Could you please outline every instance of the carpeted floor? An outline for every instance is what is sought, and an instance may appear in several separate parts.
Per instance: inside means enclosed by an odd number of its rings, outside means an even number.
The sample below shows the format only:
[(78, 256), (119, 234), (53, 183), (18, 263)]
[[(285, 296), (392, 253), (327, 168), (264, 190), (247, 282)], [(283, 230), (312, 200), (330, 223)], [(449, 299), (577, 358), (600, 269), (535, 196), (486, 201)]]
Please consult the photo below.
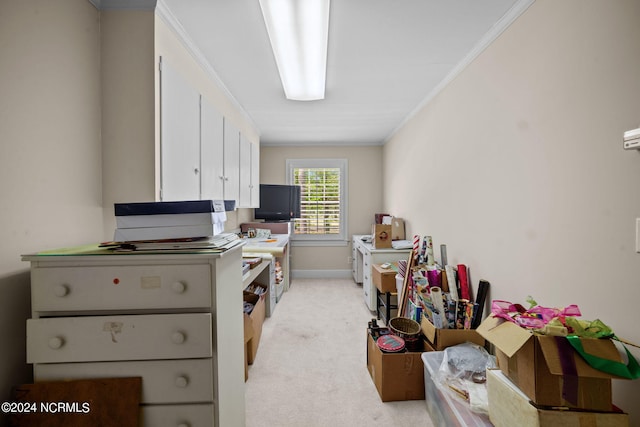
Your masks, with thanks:
[(249, 378), (246, 385), (246, 427), (305, 427), (414, 426), (433, 426), (424, 400), (382, 403), (369, 375), (366, 364), (366, 334), (367, 324), (373, 316), (363, 303), (362, 288), (350, 280), (327, 280), (296, 279), (277, 305), (272, 317), (265, 320), (256, 360), (249, 368)]

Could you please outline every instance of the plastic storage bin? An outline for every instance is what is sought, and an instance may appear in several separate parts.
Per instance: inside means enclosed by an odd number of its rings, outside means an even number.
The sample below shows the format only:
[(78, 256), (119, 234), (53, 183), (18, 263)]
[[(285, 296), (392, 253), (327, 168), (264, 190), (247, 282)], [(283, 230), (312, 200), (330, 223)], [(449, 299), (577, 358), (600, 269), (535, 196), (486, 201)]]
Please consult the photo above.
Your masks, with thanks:
[(443, 359), (444, 351), (423, 352), (421, 356), (424, 365), (425, 389), (425, 397), (427, 408), (433, 423), (437, 427), (447, 427), (458, 426), (462, 427), (485, 426), (492, 426), (488, 416), (480, 414), (474, 412), (463, 402), (454, 398), (447, 393), (443, 393), (437, 386), (433, 379), (434, 374), (439, 368)]

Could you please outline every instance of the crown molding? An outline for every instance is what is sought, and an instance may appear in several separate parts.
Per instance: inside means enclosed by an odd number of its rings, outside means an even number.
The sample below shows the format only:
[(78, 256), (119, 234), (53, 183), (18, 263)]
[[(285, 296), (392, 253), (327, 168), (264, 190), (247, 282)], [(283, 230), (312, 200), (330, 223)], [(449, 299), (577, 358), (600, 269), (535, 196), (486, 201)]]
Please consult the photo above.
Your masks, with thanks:
[(126, 10), (154, 10), (156, 7), (157, 0), (90, 0), (88, 1), (95, 6), (97, 10), (119, 10), (117, 9)]
[(474, 47), (453, 69), (423, 100), (420, 104), (410, 112), (407, 116), (384, 140), (383, 145), (389, 141), (420, 111), (448, 85), (452, 81), (477, 57), (490, 45), (523, 13), (536, 1), (534, 0), (518, 0), (500, 20), (494, 24), (492, 28), (486, 33)]

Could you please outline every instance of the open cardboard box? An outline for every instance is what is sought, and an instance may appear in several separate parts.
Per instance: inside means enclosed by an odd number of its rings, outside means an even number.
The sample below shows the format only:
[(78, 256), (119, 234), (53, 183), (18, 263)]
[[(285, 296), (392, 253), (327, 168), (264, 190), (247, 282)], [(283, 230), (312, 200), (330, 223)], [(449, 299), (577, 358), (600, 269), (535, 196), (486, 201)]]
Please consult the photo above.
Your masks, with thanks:
[(466, 342), (471, 342), (483, 346), (485, 345), (485, 339), (474, 330), (456, 329), (440, 329), (435, 327), (423, 313), (421, 319), (421, 328), (424, 335), (430, 343), (432, 348), (438, 351), (441, 351), (448, 347), (460, 344)]
[[(257, 352), (266, 313), (265, 307), (264, 294), (261, 296), (251, 293), (245, 291), (243, 294), (244, 301), (254, 304), (254, 308), (250, 315), (244, 314), (245, 318), (245, 326), (248, 319), (252, 327), (252, 335), (246, 344), (247, 362), (250, 366), (254, 362)], [(245, 341), (247, 336), (245, 332)]]
[[(575, 364), (577, 376), (572, 379), (563, 373), (556, 337), (532, 334), (534, 333), (513, 323), (493, 316), (488, 316), (477, 329), (478, 333), (495, 346), (500, 369), (537, 405), (595, 410), (608, 412), (612, 410), (612, 396), (611, 379), (617, 377), (593, 368), (574, 350), (570, 356)], [(588, 353), (616, 361), (621, 361), (620, 353), (610, 339), (595, 339), (583, 338), (582, 343)], [(563, 395), (563, 391), (568, 392), (567, 399)]]
[(412, 400), (421, 400), (425, 398), (424, 374), (424, 366), (421, 357), (423, 351), (413, 352), (389, 353), (382, 352), (368, 332), (367, 334), (367, 367), (373, 382), (377, 389), (382, 402)]
[(487, 374), (487, 392), (489, 404), (489, 416), (492, 423), (495, 427), (510, 427), (514, 425), (514, 413), (518, 418), (517, 423), (518, 427), (582, 427), (586, 426), (593, 427), (627, 427), (629, 423), (629, 415), (622, 412), (597, 412), (564, 410), (541, 408), (534, 406), (526, 395), (499, 370), (488, 369)]

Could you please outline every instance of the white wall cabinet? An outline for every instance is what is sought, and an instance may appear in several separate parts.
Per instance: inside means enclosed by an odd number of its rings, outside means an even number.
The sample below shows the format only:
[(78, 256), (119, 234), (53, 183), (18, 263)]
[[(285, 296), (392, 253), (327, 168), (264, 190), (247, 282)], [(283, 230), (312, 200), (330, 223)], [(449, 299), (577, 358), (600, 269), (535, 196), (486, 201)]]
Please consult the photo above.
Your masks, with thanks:
[(200, 186), (201, 185), (200, 198), (204, 200), (209, 199), (224, 199), (224, 159), (223, 155), (224, 149), (224, 120), (223, 116), (206, 98), (202, 97), (201, 102), (200, 118), (201, 122), (201, 145), (200, 149), (202, 170)]
[(193, 200), (200, 199), (200, 95), (178, 72), (166, 62), (161, 62), (161, 200)]
[(259, 146), (249, 141), (242, 133), (240, 136), (240, 190), (239, 207), (244, 208), (254, 208), (259, 206)]
[(225, 118), (224, 123), (224, 151), (223, 155), (224, 159), (224, 199), (229, 200), (236, 200), (239, 205), (240, 175), (240, 132), (230, 121)]
[(205, 199), (216, 199), (235, 200), (238, 207), (257, 207), (259, 202), (259, 147), (242, 136), (238, 128), (221, 114), (213, 104), (192, 87), (182, 75), (165, 61), (161, 60), (161, 190), (160, 199), (164, 201)]
[(241, 247), (237, 246), (221, 254), (186, 254), (122, 255), (105, 251), (94, 255), (78, 254), (66, 250), (64, 254), (28, 255), (22, 259), (31, 262), (32, 304), (32, 318), (27, 320), (27, 362), (33, 364), (35, 381), (134, 376), (142, 376), (142, 426), (149, 427), (189, 425), (194, 426), (245, 426), (244, 339), (242, 305)]

